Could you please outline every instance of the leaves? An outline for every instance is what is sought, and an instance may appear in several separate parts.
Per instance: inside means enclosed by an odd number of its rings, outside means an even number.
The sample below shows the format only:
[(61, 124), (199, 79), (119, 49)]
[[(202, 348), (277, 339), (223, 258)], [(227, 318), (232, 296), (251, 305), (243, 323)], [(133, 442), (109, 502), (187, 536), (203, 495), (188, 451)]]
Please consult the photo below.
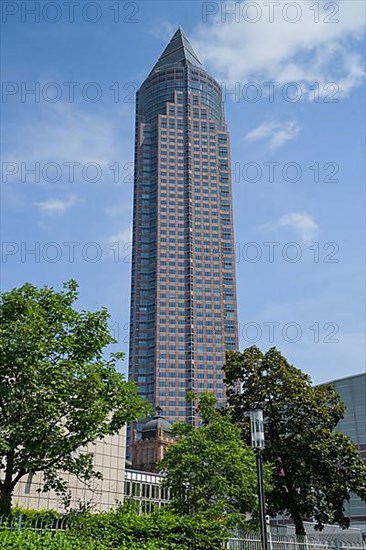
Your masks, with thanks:
[(352, 441), (344, 435), (334, 431), (345, 410), (344, 405), (332, 385), (312, 386), (310, 377), (289, 363), (275, 347), (264, 354), (254, 345), (243, 352), (228, 352), (224, 368), (228, 400), (226, 412), (241, 428), (244, 440), (250, 441), (249, 421), (244, 418), (250, 410), (259, 407), (264, 410), (266, 443), (265, 460), (275, 465), (272, 478), (273, 487), (268, 497), (269, 511), (274, 515), (278, 513), (288, 513), (294, 521), (298, 534), (304, 534), (302, 521), (314, 518), (319, 529), (326, 523), (336, 522), (345, 527), (350, 523), (344, 514), (344, 502), (349, 499), (351, 490), (365, 499), (366, 467)]
[(231, 423), (230, 419), (223, 417), (216, 408), (216, 400), (211, 394), (203, 393), (199, 400), (198, 410), (201, 415), (203, 425), (195, 429), (189, 426), (178, 424), (174, 425), (173, 432), (177, 437), (176, 442), (167, 449), (163, 460), (160, 465), (160, 469), (166, 472), (165, 485), (171, 489), (174, 509), (183, 514), (188, 514), (208, 510), (214, 515), (218, 515), (236, 512), (243, 514), (251, 512), (257, 507), (255, 458), (253, 451), (242, 442), (239, 429)]
[(66, 491), (57, 471), (64, 470), (88, 480), (94, 474), (87, 458), (78, 457), (73, 454), (77, 449), (98, 438), (118, 432), (126, 422), (148, 414), (149, 408), (138, 395), (137, 388), (116, 371), (116, 363), (121, 357), (120, 353), (114, 354), (108, 359), (103, 356), (104, 347), (114, 342), (108, 328), (109, 315), (106, 309), (94, 312), (78, 311), (72, 307), (78, 296), (76, 281), (68, 281), (60, 293), (49, 287), (37, 288), (29, 283), (1, 295), (0, 308), (0, 469), (5, 473), (0, 483), (0, 504), (7, 498), (20, 478), (30, 472), (44, 471), (46, 485), (62, 492)]

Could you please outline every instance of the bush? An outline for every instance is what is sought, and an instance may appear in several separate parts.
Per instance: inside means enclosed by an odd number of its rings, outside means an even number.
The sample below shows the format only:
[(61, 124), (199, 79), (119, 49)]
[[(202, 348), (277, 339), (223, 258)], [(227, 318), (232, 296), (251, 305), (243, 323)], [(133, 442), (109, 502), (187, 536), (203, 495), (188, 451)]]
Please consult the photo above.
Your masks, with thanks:
[(90, 541), (87, 545), (85, 542), (77, 540), (70, 532), (66, 532), (60, 531), (55, 533), (47, 531), (41, 533), (29, 530), (17, 531), (10, 531), (4, 530), (0, 532), (0, 548), (6, 550), (106, 550), (109, 548), (98, 542)]
[[(128, 505), (118, 507), (113, 511), (96, 513), (84, 512), (71, 514), (68, 518), (68, 529), (54, 532), (46, 529), (42, 532), (33, 531), (28, 529), (18, 531), (6, 530), (0, 531), (0, 548), (9, 550), (151, 550), (222, 550), (225, 541), (228, 537), (228, 531), (223, 520), (219, 521), (202, 514), (197, 514), (190, 516), (180, 516), (167, 509), (159, 509), (148, 515), (140, 516)], [(55, 523), (56, 519), (51, 513), (48, 519), (41, 513), (36, 514), (28, 514), (27, 518), (46, 520)]]
[(38, 520), (53, 520), (62, 517), (63, 515), (53, 509), (42, 509), (38, 510), (23, 508), (17, 506), (12, 508), (10, 517), (14, 518), (20, 515), (25, 519), (33, 521)]
[(86, 543), (90, 540), (100, 540), (109, 548), (127, 548), (132, 550), (137, 543), (145, 550), (150, 550), (149, 543), (152, 550), (156, 547), (160, 550), (221, 550), (228, 537), (228, 533), (225, 525), (203, 514), (198, 514), (190, 516), (179, 516), (168, 510), (158, 510), (148, 515), (140, 516), (122, 506), (111, 512), (80, 515), (75, 517), (71, 530), (78, 538), (82, 538)]
[[(41, 533), (29, 530), (19, 531), (5, 531), (0, 531), (0, 548), (3, 550), (110, 550), (112, 547), (104, 545), (102, 542), (89, 540), (88, 542), (78, 539), (72, 532), (56, 532), (58, 533), (45, 532)], [(149, 541), (142, 543), (132, 543), (124, 544), (118, 547), (113, 547), (114, 550), (185, 550), (188, 546), (175, 546)]]

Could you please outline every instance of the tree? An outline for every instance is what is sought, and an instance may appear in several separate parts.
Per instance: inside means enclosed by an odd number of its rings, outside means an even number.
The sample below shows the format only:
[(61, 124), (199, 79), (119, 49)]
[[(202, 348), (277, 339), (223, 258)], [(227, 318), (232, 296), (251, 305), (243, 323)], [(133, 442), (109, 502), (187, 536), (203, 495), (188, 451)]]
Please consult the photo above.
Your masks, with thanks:
[(292, 365), (274, 347), (264, 354), (254, 345), (243, 352), (228, 352), (224, 368), (228, 400), (226, 413), (243, 428), (244, 439), (249, 438), (248, 420), (244, 420), (248, 412), (254, 408), (263, 408), (265, 416), (265, 430), (266, 444), (264, 459), (274, 464), (272, 487), (267, 499), (270, 514), (288, 513), (294, 522), (297, 535), (305, 535), (303, 521), (314, 518), (319, 530), (326, 523), (337, 523), (345, 528), (349, 526), (349, 520), (345, 515), (344, 503), (349, 500), (351, 491), (366, 499), (366, 468), (355, 446), (347, 436), (334, 430), (346, 409), (332, 385), (312, 386), (310, 377)]
[(147, 415), (149, 408), (138, 395), (136, 387), (125, 380), (115, 367), (117, 361), (124, 355), (116, 352), (105, 359), (103, 352), (104, 347), (115, 342), (108, 329), (107, 323), (109, 315), (105, 308), (95, 312), (77, 311), (72, 307), (78, 295), (76, 281), (64, 283), (64, 290), (60, 292), (46, 286), (39, 289), (29, 283), (2, 294), (0, 302), (0, 325), (1, 343), (0, 366), (0, 516), (10, 514), (13, 489), (21, 478), (29, 473), (42, 472), (45, 480), (44, 490), (54, 489), (60, 495), (67, 495), (67, 487), (60, 472), (76, 474), (80, 479), (88, 480), (97, 475), (92, 466), (92, 453), (74, 453), (78, 449), (99, 438), (117, 433), (126, 422)]
[[(181, 423), (173, 424), (173, 433), (178, 439), (168, 448), (160, 465), (160, 470), (164, 471), (166, 476), (163, 484), (171, 490), (174, 510), (183, 515), (209, 511), (216, 515), (237, 512), (243, 514), (254, 511), (257, 507), (256, 484), (256, 469), (254, 452), (241, 440), (240, 430), (235, 426), (215, 408), (216, 400), (210, 393), (203, 393), (199, 399), (198, 412), (200, 413), (203, 425), (197, 428)], [(190, 394), (187, 399), (194, 397)]]

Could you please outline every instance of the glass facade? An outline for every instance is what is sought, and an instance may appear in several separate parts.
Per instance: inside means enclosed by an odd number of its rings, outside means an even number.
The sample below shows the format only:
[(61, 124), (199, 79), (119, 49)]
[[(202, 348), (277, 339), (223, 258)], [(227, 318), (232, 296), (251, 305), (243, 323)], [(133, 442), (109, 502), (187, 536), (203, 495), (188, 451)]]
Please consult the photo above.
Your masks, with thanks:
[(231, 187), (229, 137), (224, 117), (221, 90), (217, 82), (205, 71), (182, 30), (178, 29), (137, 94), (136, 111), (135, 168), (133, 226), (133, 241), (129, 377), (137, 383), (140, 393), (162, 409), (166, 418), (196, 423), (194, 405), (185, 400), (186, 391), (211, 390), (221, 404), (224, 399), (222, 367), (226, 350), (238, 348), (236, 291)]
[[(345, 416), (340, 422), (337, 429), (350, 437), (358, 448), (363, 459), (366, 460), (366, 374), (360, 374), (331, 382), (334, 386), (337, 392), (346, 406)], [(346, 504), (346, 513), (350, 518), (352, 527), (361, 528), (366, 535), (366, 503), (362, 501), (357, 495), (352, 495), (350, 502)]]

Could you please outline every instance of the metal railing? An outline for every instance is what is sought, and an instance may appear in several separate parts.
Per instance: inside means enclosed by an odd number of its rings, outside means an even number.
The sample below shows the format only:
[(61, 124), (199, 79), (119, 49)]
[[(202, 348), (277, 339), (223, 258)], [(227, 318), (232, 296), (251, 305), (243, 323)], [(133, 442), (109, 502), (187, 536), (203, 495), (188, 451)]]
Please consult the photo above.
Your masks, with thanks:
[[(362, 541), (353, 541), (347, 540), (347, 531), (336, 534), (323, 534), (319, 533), (315, 534), (309, 534), (303, 537), (297, 536), (293, 534), (281, 535), (268, 533), (268, 544), (269, 550), (366, 550), (366, 542)], [(0, 530), (29, 530), (41, 532), (44, 531), (54, 531), (70, 529), (73, 523), (71, 517), (57, 518), (28, 518), (20, 514), (16, 516), (9, 518), (0, 517)], [(226, 545), (226, 550), (262, 550), (260, 534), (255, 532), (245, 532), (238, 529), (231, 532), (231, 536)]]
[(9, 518), (0, 517), (0, 530), (17, 530), (50, 531), (64, 530), (70, 528), (70, 522), (69, 518), (27, 518), (19, 514), (18, 516)]
[[(366, 542), (360, 541), (355, 541), (351, 542), (343, 539), (341, 534), (338, 536), (333, 534), (329, 537), (320, 534), (314, 535), (307, 535), (303, 537), (292, 535), (277, 535), (269, 534), (268, 543), (269, 550), (366, 550)], [(232, 550), (262, 550), (260, 535), (259, 533), (243, 532), (233, 532), (231, 537), (227, 544), (227, 549)]]

